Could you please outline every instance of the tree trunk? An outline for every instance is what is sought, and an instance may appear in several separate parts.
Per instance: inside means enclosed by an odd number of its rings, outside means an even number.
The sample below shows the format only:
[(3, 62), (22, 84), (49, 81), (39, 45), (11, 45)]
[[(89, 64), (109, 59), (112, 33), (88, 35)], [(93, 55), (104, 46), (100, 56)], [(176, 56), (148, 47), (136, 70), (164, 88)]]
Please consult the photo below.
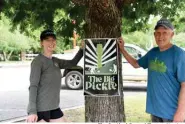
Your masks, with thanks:
[(7, 56), (7, 60), (10, 60), (10, 58), (13, 52), (13, 50), (9, 52)]
[[(117, 38), (121, 36), (121, 14), (120, 9), (116, 4), (117, 0), (88, 0), (86, 13), (86, 17), (85, 22), (86, 20), (85, 31), (85, 37), (88, 38)], [(119, 72), (120, 92), (120, 96), (99, 97), (91, 96), (85, 96), (85, 121), (88, 122), (124, 122), (125, 120), (124, 108), (123, 93), (122, 72), (121, 58), (120, 51), (119, 52), (119, 57), (118, 55), (119, 63)]]
[(7, 61), (7, 56), (5, 51), (3, 51), (3, 55), (4, 61)]
[(8, 61), (10, 58), (13, 52), (13, 51), (8, 52), (10, 53), (3, 51), (3, 57), (4, 61)]
[(20, 55), (21, 61), (25, 61), (26, 59), (26, 52), (25, 51), (21, 51)]
[(76, 47), (77, 35), (76, 31), (74, 29), (73, 34), (73, 49)]

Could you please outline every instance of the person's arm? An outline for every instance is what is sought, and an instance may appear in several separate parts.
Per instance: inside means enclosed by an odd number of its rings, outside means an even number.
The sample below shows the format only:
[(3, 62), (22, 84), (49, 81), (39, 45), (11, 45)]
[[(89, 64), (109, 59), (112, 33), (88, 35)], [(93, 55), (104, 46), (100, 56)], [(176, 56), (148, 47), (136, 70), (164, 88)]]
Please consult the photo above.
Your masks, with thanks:
[(135, 68), (139, 68), (140, 67), (136, 59), (134, 58), (130, 55), (128, 53), (125, 49), (121, 49), (123, 50), (120, 50), (123, 55), (128, 62)]
[(180, 53), (177, 57), (176, 59), (175, 57), (175, 62), (177, 66), (176, 65), (177, 69), (177, 79), (181, 84), (180, 83), (181, 87), (179, 94), (178, 103), (178, 107), (174, 116), (174, 120), (172, 121), (177, 122), (184, 122), (185, 120), (185, 53), (184, 51)]
[(53, 56), (53, 60), (57, 62), (59, 65), (60, 69), (63, 69), (71, 67), (77, 65), (78, 61), (79, 62), (83, 55), (83, 51), (81, 48), (72, 60), (59, 59), (54, 57)]
[(27, 111), (29, 115), (36, 114), (37, 114), (37, 107), (36, 103), (37, 95), (38, 86), (40, 81), (41, 71), (42, 66), (40, 61), (36, 60), (33, 60), (33, 61), (31, 65), (30, 79), (29, 94), (29, 103)]
[(59, 65), (60, 69), (64, 69), (77, 65), (77, 64), (83, 56), (84, 41), (81, 41), (81, 47), (75, 56), (72, 60), (68, 60), (60, 59), (53, 57), (53, 60), (57, 62)]
[(180, 93), (179, 94), (178, 107), (176, 112), (174, 116), (173, 122), (184, 122), (185, 120), (185, 82), (182, 82), (181, 85)]
[(139, 68), (140, 67), (137, 60), (130, 55), (128, 53), (124, 48), (124, 40), (121, 38), (119, 38), (118, 41), (119, 47), (121, 52), (127, 61), (135, 68)]

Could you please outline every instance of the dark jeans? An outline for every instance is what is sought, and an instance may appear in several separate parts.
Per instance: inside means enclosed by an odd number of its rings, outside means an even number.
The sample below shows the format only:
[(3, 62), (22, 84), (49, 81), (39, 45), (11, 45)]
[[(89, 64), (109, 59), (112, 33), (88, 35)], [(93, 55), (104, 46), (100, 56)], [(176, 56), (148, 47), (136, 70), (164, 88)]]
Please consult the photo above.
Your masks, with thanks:
[(173, 120), (161, 118), (153, 115), (151, 115), (151, 118), (152, 122), (172, 122)]

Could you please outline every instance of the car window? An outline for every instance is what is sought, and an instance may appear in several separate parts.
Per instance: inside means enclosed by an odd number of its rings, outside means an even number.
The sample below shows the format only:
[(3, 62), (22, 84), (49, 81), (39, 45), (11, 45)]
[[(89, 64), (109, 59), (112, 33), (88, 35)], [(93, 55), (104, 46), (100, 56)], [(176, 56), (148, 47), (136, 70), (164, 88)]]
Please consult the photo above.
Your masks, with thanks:
[[(134, 48), (133, 47), (125, 46), (125, 49), (130, 55), (136, 59), (139, 59), (139, 56), (138, 56), (141, 52)], [(127, 62), (127, 61), (123, 56), (123, 62)]]

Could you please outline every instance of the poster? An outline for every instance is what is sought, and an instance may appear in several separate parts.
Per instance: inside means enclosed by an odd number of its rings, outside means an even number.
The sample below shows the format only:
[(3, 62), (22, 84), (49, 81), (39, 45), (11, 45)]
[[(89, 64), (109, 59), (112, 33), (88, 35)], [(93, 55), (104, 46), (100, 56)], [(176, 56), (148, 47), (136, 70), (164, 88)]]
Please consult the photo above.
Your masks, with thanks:
[(84, 95), (106, 96), (115, 95), (119, 95), (119, 87), (118, 66), (118, 62), (117, 53), (118, 55), (117, 48), (118, 50), (117, 45), (116, 39), (110, 38), (102, 38), (97, 39), (85, 39), (85, 44), (84, 63)]

